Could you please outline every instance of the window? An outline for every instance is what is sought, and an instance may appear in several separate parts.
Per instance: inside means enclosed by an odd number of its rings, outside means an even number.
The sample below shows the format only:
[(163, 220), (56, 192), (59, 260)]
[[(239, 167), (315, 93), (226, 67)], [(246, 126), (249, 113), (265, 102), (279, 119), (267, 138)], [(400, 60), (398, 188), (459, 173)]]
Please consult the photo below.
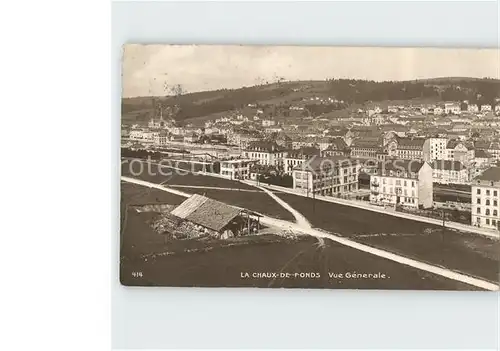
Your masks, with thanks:
[(486, 205), (489, 206), (490, 205), (490, 201), (488, 198), (486, 201)]
[(493, 196), (497, 196), (497, 192), (496, 189), (493, 193)]
[(477, 204), (481, 204), (481, 200), (479, 197), (477, 200)]
[(485, 220), (487, 225), (489, 225), (490, 220), (488, 218)]
[(496, 200), (493, 201), (494, 206), (497, 206), (498, 205), (498, 201)]
[(497, 221), (496, 220), (492, 220), (492, 225), (495, 226), (497, 225)]
[(479, 189), (477, 189), (477, 193), (478, 195), (481, 194), (481, 190)]
[(490, 194), (490, 190), (486, 190), (486, 195), (489, 196)]
[(416, 182), (412, 181), (412, 187), (415, 187), (415, 183)]
[(486, 209), (486, 213), (484, 214), (489, 215), (490, 215), (490, 210), (488, 209)]
[(493, 210), (493, 215), (495, 216), (499, 215), (498, 214), (497, 210)]
[(477, 208), (477, 214), (481, 214), (481, 209), (479, 208)]

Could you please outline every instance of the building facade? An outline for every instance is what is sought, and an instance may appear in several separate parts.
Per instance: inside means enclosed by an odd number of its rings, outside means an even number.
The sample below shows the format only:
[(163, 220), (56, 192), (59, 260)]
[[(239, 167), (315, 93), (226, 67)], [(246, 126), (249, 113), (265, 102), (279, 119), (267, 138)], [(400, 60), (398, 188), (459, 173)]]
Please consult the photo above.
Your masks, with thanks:
[(320, 150), (314, 147), (305, 147), (301, 149), (289, 151), (284, 159), (284, 165), (285, 169), (284, 170), (287, 174), (291, 175), (294, 168), (298, 166), (302, 165), (302, 163), (309, 159), (313, 157), (320, 157)]
[(441, 160), (436, 160), (431, 163), (433, 170), (433, 182), (441, 184), (469, 184), (469, 172), (467, 168), (459, 161)]
[(473, 146), (465, 142), (458, 140), (450, 140), (447, 144), (447, 155), (446, 159), (452, 161), (460, 161), (465, 165), (469, 165), (474, 159), (474, 150)]
[(482, 174), (474, 179), (471, 184), (472, 200), (471, 224), (478, 227), (493, 229), (498, 229), (500, 216), (499, 218), (500, 173), (500, 167), (491, 167), (483, 172)]
[(247, 159), (237, 159), (235, 160), (228, 160), (220, 162), (220, 174), (225, 177), (229, 179), (240, 179), (244, 180), (250, 178), (250, 168), (252, 164), (257, 162)]
[(380, 162), (377, 167), (372, 170), (370, 176), (370, 202), (376, 204), (392, 206), (401, 205), (416, 208), (431, 208), (433, 205), (433, 190), (432, 167), (427, 163), (422, 161), (396, 160), (389, 160), (391, 161)]
[(358, 180), (360, 168), (360, 164), (355, 160), (347, 160), (341, 156), (336, 157), (317, 157), (294, 168), (292, 172), (293, 182), (293, 188), (300, 192), (304, 193), (310, 196), (316, 195), (333, 196), (339, 197), (345, 194), (358, 190)]
[(258, 141), (250, 144), (243, 152), (243, 157), (252, 160), (258, 161), (260, 165), (273, 166), (279, 169), (284, 169), (284, 159), (287, 154), (286, 150), (281, 147), (274, 142), (270, 142)]
[(447, 138), (437, 138), (433, 137), (425, 140), (423, 148), (423, 156), (424, 161), (443, 160), (447, 158)]
[(425, 139), (421, 138), (399, 138), (397, 142), (396, 157), (403, 160), (424, 160), (424, 147)]

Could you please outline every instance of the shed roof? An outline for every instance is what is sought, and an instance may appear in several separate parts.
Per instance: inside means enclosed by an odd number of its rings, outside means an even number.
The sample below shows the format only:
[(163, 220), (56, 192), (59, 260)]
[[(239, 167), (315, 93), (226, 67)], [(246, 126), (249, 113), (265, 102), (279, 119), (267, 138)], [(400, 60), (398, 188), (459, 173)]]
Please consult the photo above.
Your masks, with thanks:
[(222, 229), (237, 216), (240, 214), (241, 209), (223, 203), (198, 194), (194, 194), (172, 211), (171, 214), (180, 218), (184, 219), (212, 230), (219, 231)]

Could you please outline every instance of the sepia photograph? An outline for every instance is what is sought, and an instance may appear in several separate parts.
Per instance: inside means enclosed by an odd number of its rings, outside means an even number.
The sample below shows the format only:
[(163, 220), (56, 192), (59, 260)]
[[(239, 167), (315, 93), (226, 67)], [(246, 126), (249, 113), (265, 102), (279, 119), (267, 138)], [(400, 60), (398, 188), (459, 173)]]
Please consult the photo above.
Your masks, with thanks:
[(338, 289), (499, 291), (500, 277), (500, 57), (498, 49), (206, 45), (124, 44), (122, 67), (120, 207), (120, 283), (127, 286)]

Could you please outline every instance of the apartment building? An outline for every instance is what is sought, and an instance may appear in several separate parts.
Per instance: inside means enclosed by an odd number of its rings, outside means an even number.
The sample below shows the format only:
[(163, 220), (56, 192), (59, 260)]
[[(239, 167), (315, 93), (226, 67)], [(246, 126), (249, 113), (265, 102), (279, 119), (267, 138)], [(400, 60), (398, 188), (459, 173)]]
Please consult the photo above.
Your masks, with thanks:
[(319, 149), (314, 147), (304, 147), (300, 149), (288, 151), (284, 159), (284, 165), (285, 169), (284, 169), (287, 174), (291, 175), (294, 168), (298, 166), (302, 165), (302, 163), (309, 159), (313, 157), (319, 157), (321, 153)]
[(460, 103), (454, 102), (447, 102), (444, 107), (445, 111), (445, 114), (460, 114), (461, 112)]
[(365, 138), (361, 139), (357, 139), (353, 141), (350, 147), (351, 149), (351, 157), (372, 158), (376, 158), (377, 153), (381, 151), (381, 142), (377, 140), (373, 139), (368, 139)]
[(169, 140), (169, 138), (168, 133), (161, 131), (163, 132), (160, 132), (154, 136), (154, 143), (157, 145), (166, 145)]
[(424, 161), (406, 160), (397, 159), (380, 162), (376, 168), (372, 169), (370, 173), (370, 202), (376, 204), (393, 206), (400, 205), (417, 208), (431, 208), (433, 205), (433, 188), (432, 169), (430, 165)]
[(258, 141), (250, 144), (242, 153), (245, 158), (258, 161), (260, 165), (273, 166), (279, 169), (284, 167), (284, 159), (287, 154), (286, 150), (281, 147), (274, 142), (262, 141)]
[(333, 196), (337, 196), (358, 190), (358, 180), (360, 168), (360, 164), (357, 160), (347, 159), (342, 156), (335, 156), (331, 157), (316, 157), (309, 160), (294, 168), (292, 172), (293, 182), (293, 188), (310, 196), (316, 195)]
[(446, 151), (447, 155), (446, 159), (453, 161), (459, 161), (466, 165), (468, 165), (473, 161), (474, 157), (474, 147), (469, 143), (459, 140), (451, 140), (447, 142)]
[(343, 139), (339, 137), (335, 138), (333, 138), (330, 145), (325, 149), (321, 151), (321, 156), (323, 157), (338, 156), (349, 156), (350, 152), (347, 145)]
[(433, 168), (433, 182), (441, 184), (469, 184), (469, 172), (467, 168), (459, 161), (443, 160), (436, 160), (431, 163), (431, 167)]
[(469, 104), (467, 107), (467, 111), (470, 113), (475, 113), (479, 112), (479, 109), (477, 104)]
[(424, 160), (424, 148), (425, 138), (398, 138), (397, 142), (396, 157), (403, 160)]
[(250, 170), (251, 166), (257, 162), (252, 160), (246, 159), (236, 159), (234, 160), (226, 160), (220, 162), (220, 174), (225, 177), (229, 179), (250, 179)]
[(443, 160), (447, 159), (447, 144), (448, 140), (445, 138), (440, 138), (432, 137), (425, 140), (423, 147), (423, 157), (424, 161)]
[(473, 180), (471, 184), (472, 202), (471, 224), (480, 227), (492, 229), (498, 229), (500, 221), (499, 214), (500, 174), (500, 167), (491, 167)]
[(481, 106), (481, 112), (491, 112), (492, 110), (492, 106), (489, 104), (484, 104), (482, 105)]

